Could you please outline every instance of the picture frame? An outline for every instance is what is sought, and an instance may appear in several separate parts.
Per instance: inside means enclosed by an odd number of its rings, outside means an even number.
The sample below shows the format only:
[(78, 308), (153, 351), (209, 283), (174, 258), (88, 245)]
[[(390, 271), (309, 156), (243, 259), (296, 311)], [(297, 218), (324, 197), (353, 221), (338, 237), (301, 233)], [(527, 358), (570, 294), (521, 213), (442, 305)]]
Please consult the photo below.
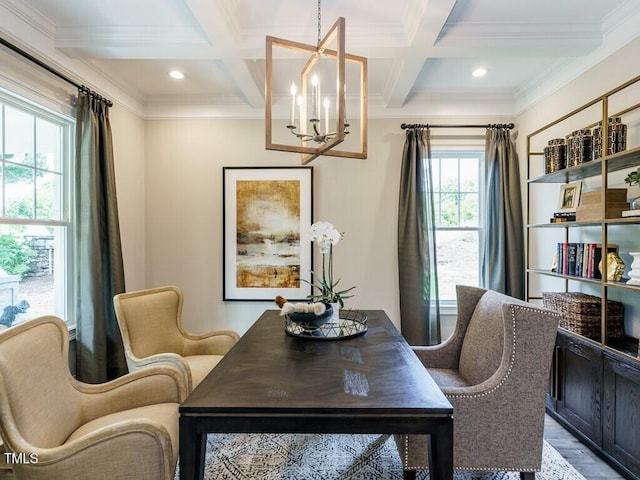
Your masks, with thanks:
[(575, 212), (579, 203), (581, 193), (582, 181), (577, 181), (562, 185), (560, 191), (558, 210), (560, 212)]
[(311, 293), (311, 275), (313, 256), (310, 227), (313, 222), (313, 167), (223, 167), (223, 301), (273, 301), (278, 294), (289, 300), (305, 300)]

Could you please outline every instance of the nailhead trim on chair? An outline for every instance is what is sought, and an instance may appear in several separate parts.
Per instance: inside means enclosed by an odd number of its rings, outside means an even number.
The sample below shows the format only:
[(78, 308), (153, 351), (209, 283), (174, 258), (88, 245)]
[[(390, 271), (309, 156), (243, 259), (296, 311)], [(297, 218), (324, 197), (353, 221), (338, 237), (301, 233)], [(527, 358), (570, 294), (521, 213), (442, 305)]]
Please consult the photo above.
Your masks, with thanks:
[[(485, 396), (498, 390), (506, 381), (510, 375), (515, 362), (516, 342), (516, 333), (515, 310), (517, 308), (527, 311), (535, 311), (533, 308), (519, 305), (511, 305), (511, 316), (513, 328), (513, 337), (512, 341), (513, 347), (509, 367), (505, 375), (498, 385), (487, 391), (480, 394), (472, 394), (466, 395), (456, 394), (448, 395), (449, 398), (472, 398)], [(457, 470), (466, 470), (505, 471), (536, 472), (541, 470), (516, 469), (510, 466), (507, 470), (503, 467), (481, 467), (464, 467)], [(404, 465), (408, 464), (409, 458), (408, 452), (409, 448), (409, 436), (405, 434), (405, 460)], [(421, 470), (428, 469), (428, 466), (419, 466), (415, 467), (404, 468), (407, 470)], [(558, 313), (554, 316), (560, 316)]]
[[(515, 362), (516, 346), (516, 333), (515, 310), (518, 309), (534, 312), (537, 310), (529, 307), (518, 305), (511, 305), (511, 314), (513, 329), (513, 337), (512, 342), (513, 346), (509, 366), (507, 372), (502, 379), (499, 384), (491, 389), (479, 394), (470, 394), (466, 395), (456, 394), (449, 395), (450, 398), (472, 398), (485, 396), (494, 392), (500, 388), (506, 381), (510, 375)], [(559, 313), (553, 315), (560, 317)]]
[[(512, 350), (508, 368), (506, 373), (501, 380), (499, 384), (487, 391), (483, 392), (479, 394), (453, 394), (448, 397), (452, 398), (471, 398), (482, 397), (492, 393), (499, 389), (506, 381), (510, 375), (515, 362), (516, 340), (516, 336), (515, 311), (516, 306), (512, 305), (510, 309), (513, 329)], [(523, 307), (529, 310), (533, 311), (534, 310), (529, 308)]]
[[(404, 438), (405, 444), (405, 455), (404, 462), (403, 462), (405, 466), (409, 463), (409, 454), (408, 456), (409, 448), (409, 436), (405, 434)], [(428, 469), (428, 466), (416, 466), (414, 467), (403, 467), (405, 471), (406, 470), (423, 470)]]
[[(502, 471), (509, 472), (507, 471), (522, 472), (539, 472), (542, 470), (540, 469), (531, 470), (527, 469), (522, 469), (510, 467), (489, 467), (491, 468), (484, 467), (480, 468), (478, 467), (474, 468), (470, 467), (463, 467), (461, 468), (455, 468), (455, 470), (472, 471)], [(412, 471), (423, 470), (427, 470), (429, 469), (428, 465), (421, 467), (403, 467), (404, 470)]]
[[(497, 467), (485, 468), (484, 466), (482, 470), (489, 471), (504, 471), (527, 472), (540, 472), (542, 469), (536, 469), (532, 470), (528, 468), (521, 469), (516, 467)], [(476, 468), (466, 467), (458, 468), (456, 470), (477, 471), (479, 470)]]

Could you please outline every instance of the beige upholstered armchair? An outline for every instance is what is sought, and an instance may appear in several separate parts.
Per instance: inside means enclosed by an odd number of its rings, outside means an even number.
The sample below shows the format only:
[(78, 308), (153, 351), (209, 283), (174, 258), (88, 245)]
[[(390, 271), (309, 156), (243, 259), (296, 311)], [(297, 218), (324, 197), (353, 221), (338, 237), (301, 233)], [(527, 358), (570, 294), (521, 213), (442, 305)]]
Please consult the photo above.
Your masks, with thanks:
[(95, 385), (78, 382), (70, 375), (68, 359), (69, 338), (66, 324), (57, 317), (46, 316), (9, 328), (0, 334), (0, 432), (6, 450), (14, 454), (12, 466), (17, 479), (40, 480), (127, 479), (170, 480), (174, 477), (178, 451), (178, 406), (188, 394), (185, 378), (171, 367), (156, 367), (126, 375), (108, 383)]
[[(559, 319), (558, 314), (493, 291), (473, 287), (457, 286), (458, 319), (453, 336), (441, 344), (433, 347), (414, 347), (415, 352), (454, 407), (454, 470), (519, 471), (523, 479), (532, 479), (541, 468), (545, 401), (552, 355)], [(418, 436), (396, 436), (405, 471), (405, 478), (415, 477), (415, 470), (428, 469), (426, 438)]]
[(123, 341), (128, 368), (133, 371), (152, 365), (161, 364), (169, 364), (180, 370), (188, 380), (189, 392), (197, 386), (239, 339), (239, 334), (231, 330), (217, 330), (197, 335), (192, 335), (184, 330), (182, 324), (183, 295), (181, 290), (174, 285), (115, 295), (114, 300), (115, 310)]

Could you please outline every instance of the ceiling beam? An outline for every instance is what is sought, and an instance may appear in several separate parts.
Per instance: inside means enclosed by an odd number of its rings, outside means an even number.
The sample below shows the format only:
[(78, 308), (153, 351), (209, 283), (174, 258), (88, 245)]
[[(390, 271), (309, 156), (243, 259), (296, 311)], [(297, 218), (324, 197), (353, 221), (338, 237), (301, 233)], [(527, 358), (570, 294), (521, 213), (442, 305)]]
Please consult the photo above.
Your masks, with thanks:
[[(247, 52), (237, 48), (240, 43), (241, 30), (237, 16), (237, 10), (231, 0), (185, 0), (186, 4), (198, 22), (209, 42), (218, 52), (218, 57), (227, 69), (229, 74), (249, 105), (253, 108), (262, 108), (264, 104), (264, 87), (260, 87), (254, 60), (245, 60)], [(263, 58), (264, 50), (261, 54), (258, 58)]]
[(222, 59), (229, 73), (247, 101), (252, 108), (263, 108), (265, 103), (264, 90), (264, 86), (260, 87), (259, 84), (261, 78), (259, 71), (255, 62), (247, 60)]
[(388, 83), (382, 95), (388, 108), (399, 108), (403, 106), (430, 52), (434, 48), (439, 35), (457, 0), (429, 0), (424, 9), (422, 16), (415, 29), (409, 48), (405, 50), (404, 55), (395, 59)]

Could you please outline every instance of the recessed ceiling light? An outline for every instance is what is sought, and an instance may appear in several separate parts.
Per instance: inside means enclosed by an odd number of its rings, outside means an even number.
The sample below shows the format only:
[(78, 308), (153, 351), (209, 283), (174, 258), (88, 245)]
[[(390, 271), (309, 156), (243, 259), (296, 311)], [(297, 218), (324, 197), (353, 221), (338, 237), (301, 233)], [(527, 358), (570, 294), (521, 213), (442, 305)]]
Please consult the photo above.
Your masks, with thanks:
[(475, 77), (481, 77), (487, 74), (487, 69), (483, 67), (478, 67), (472, 72), (472, 76)]
[(171, 71), (170, 70), (169, 74), (172, 78), (177, 79), (182, 79), (184, 78), (184, 74), (181, 71), (175, 70)]

